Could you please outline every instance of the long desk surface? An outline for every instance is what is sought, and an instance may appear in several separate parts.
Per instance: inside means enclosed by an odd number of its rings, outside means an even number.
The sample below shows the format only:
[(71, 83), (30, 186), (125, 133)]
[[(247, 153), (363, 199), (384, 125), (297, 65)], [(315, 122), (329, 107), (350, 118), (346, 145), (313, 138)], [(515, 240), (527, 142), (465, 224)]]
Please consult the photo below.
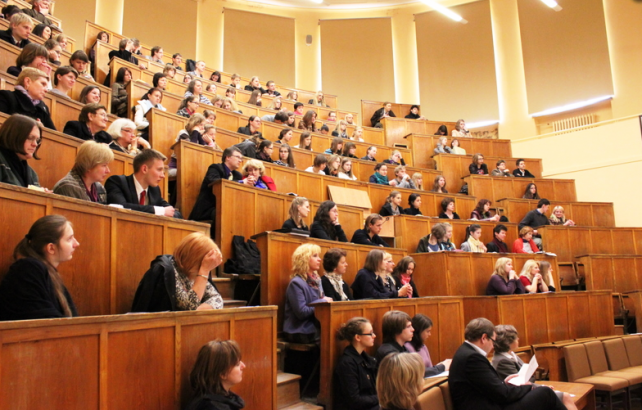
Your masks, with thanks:
[(528, 184), (535, 183), (540, 198), (546, 198), (550, 200), (577, 202), (575, 184), (575, 180), (571, 179), (548, 179), (495, 177), (484, 175), (470, 175), (463, 178), (463, 181), (468, 184), (468, 194), (479, 199), (488, 199), (495, 203), (501, 199), (508, 198), (522, 198)]

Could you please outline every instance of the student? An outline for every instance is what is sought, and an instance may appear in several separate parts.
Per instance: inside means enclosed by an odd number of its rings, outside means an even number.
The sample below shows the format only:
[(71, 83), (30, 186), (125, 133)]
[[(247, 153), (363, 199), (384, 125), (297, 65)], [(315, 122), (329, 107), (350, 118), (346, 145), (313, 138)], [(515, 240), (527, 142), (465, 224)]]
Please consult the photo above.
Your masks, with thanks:
[(341, 155), (345, 157), (354, 158), (352, 159), (357, 159), (359, 158), (355, 155), (357, 149), (355, 144), (354, 143), (349, 141), (344, 144), (342, 153)]
[(384, 102), (383, 107), (375, 111), (371, 118), (371, 126), (377, 128), (384, 128), (380, 121), (384, 118), (391, 117), (397, 117), (391, 109), (392, 108), (392, 104), (388, 102)]
[(414, 353), (418, 353), (422, 360), (425, 367), (424, 377), (429, 377), (434, 376), (449, 370), (452, 359), (447, 359), (433, 366), (433, 365), (426, 343), (431, 336), (431, 332), (434, 324), (430, 318), (422, 314), (416, 314), (411, 321), (414, 331), (413, 336), (411, 341), (405, 343), (405, 346), (408, 351)]
[(343, 145), (344, 143), (342, 138), (338, 137), (333, 137), (332, 140), (330, 148), (326, 149), (323, 153), (330, 155), (336, 154), (337, 155), (341, 155), (342, 153)]
[(32, 32), (33, 26), (32, 20), (24, 13), (18, 13), (11, 16), (9, 27), (6, 31), (0, 31), (0, 39), (21, 49), (31, 42), (27, 39)]
[(492, 204), (491, 200), (484, 199), (480, 199), (475, 208), (471, 213), (470, 219), (481, 221), (491, 221), (496, 222), (500, 220), (500, 216), (501, 215), (497, 214), (491, 217), (490, 212), (490, 208)]
[(48, 53), (48, 62), (52, 65), (57, 67), (61, 65), (61, 61), (62, 48), (58, 42), (53, 39), (45, 40), (44, 46)]
[(342, 301), (353, 300), (353, 296), (347, 283), (343, 281), (343, 276), (346, 272), (348, 265), (346, 258), (347, 254), (345, 250), (337, 248), (330, 248), (325, 254), (323, 260), (323, 266), (325, 273), (321, 278), (321, 282), (324, 294), (329, 297), (334, 301)]
[(501, 295), (520, 294), (526, 293), (522, 283), (513, 268), (512, 259), (503, 257), (496, 260), (494, 271), (487, 286), (486, 295), (493, 296)]
[(386, 204), (382, 207), (379, 213), (382, 216), (392, 216), (399, 215), (403, 213), (403, 208), (401, 207), (401, 203), (402, 199), (400, 191), (392, 190), (386, 200)]
[(76, 50), (71, 56), (69, 62), (72, 67), (77, 70), (80, 77), (87, 79), (94, 82), (94, 78), (87, 70), (89, 62), (89, 58), (85, 52), (81, 50)]
[(185, 118), (189, 118), (195, 114), (200, 104), (199, 101), (199, 97), (196, 95), (192, 95), (182, 100), (178, 110), (176, 114)]
[(358, 271), (351, 288), (355, 300), (362, 299), (382, 299), (397, 298), (401, 293), (401, 296), (406, 296), (408, 292), (413, 290), (408, 286), (402, 290), (398, 291), (385, 286), (382, 276), (384, 276), (387, 269), (387, 265), (390, 260), (386, 259), (386, 252), (376, 247), (370, 251), (366, 257), (364, 267)]
[(317, 211), (310, 229), (310, 237), (315, 238), (343, 242), (348, 242), (347, 238), (339, 222), (339, 214), (338, 209), (335, 203), (331, 201), (322, 202)]
[(462, 155), (466, 155), (466, 150), (460, 147), (460, 144), (458, 139), (457, 138), (453, 138), (451, 142), (451, 153), (453, 154)]
[(347, 113), (344, 117), (344, 119), (348, 125), (355, 125), (354, 120), (354, 115), (351, 113)]
[(373, 347), (376, 336), (371, 323), (367, 319), (360, 317), (353, 317), (341, 326), (338, 332), (338, 340), (349, 342), (338, 361), (334, 370), (334, 387), (333, 408), (337, 410), (379, 410), (379, 404), (376, 387), (376, 360), (367, 354), (366, 349)]
[(379, 233), (381, 232), (384, 221), (382, 216), (378, 214), (370, 214), (366, 219), (363, 229), (356, 230), (353, 235), (351, 242), (356, 244), (372, 246), (391, 247), (384, 240), (379, 237)]
[(553, 271), (551, 263), (545, 260), (538, 261), (540, 271), (540, 275), (542, 276), (544, 283), (550, 292), (556, 292), (555, 282), (552, 275)]
[(487, 249), (484, 245), (482, 241), (480, 240), (482, 232), (481, 230), (481, 226), (477, 224), (473, 224), (466, 227), (466, 236), (467, 240), (463, 243), (461, 245), (460, 249), (465, 252), (482, 253), (486, 253)]
[(390, 185), (398, 188), (417, 189), (414, 183), (408, 174), (407, 174), (405, 166), (401, 165), (395, 167), (394, 171), (395, 175), (395, 179), (390, 181)]
[(332, 134), (333, 137), (340, 137), (344, 139), (348, 139), (349, 137), (347, 133), (347, 122), (343, 120), (340, 120), (337, 124)]
[(421, 196), (418, 194), (414, 193), (409, 195), (408, 204), (409, 204), (409, 208), (404, 209), (403, 213), (407, 215), (414, 215), (412, 216), (422, 215), (420, 208), (421, 204)]
[[(206, 66), (205, 62), (201, 60), (200, 60), (195, 63), (195, 70), (187, 73), (188, 74), (193, 78), (195, 79), (198, 78), (204, 78), (204, 76), (203, 76)], [(231, 78), (234, 79), (234, 76)], [(239, 79), (240, 81), (240, 76)]]
[(369, 182), (372, 183), (384, 185), (389, 185), (389, 182), (387, 176), (388, 171), (387, 164), (383, 163), (378, 163), (374, 168), (374, 174), (369, 177)]
[(335, 154), (330, 156), (328, 160), (328, 164), (324, 172), (325, 172), (326, 175), (334, 177), (338, 177), (339, 172), (340, 170), (341, 160), (341, 156), (337, 154)]
[(504, 160), (498, 160), (496, 164), (496, 169), (493, 170), (490, 175), (496, 177), (513, 177), (513, 175), (506, 168), (506, 164)]
[(444, 251), (450, 251), (456, 249), (449, 240), (448, 231), (450, 227), (452, 231), (452, 227), (448, 224), (442, 223), (438, 223), (433, 226), (431, 230), (431, 234), (425, 236), (420, 239), (416, 251), (418, 253), (422, 253)]
[(423, 175), (419, 172), (414, 172), (411, 179), (417, 190), (424, 190), (423, 177)]
[(411, 341), (415, 330), (412, 326), (411, 317), (405, 312), (394, 310), (384, 313), (382, 320), (382, 332), (383, 342), (377, 350), (375, 357), (380, 366), (383, 359), (388, 355), (392, 353), (404, 353), (408, 352), (404, 344)]
[(60, 96), (71, 100), (68, 94), (73, 88), (73, 87), (76, 82), (78, 75), (77, 71), (72, 67), (68, 66), (64, 66), (58, 68), (55, 72), (53, 81), (54, 87), (51, 92)]
[(239, 133), (251, 136), (253, 135), (260, 134), (261, 130), (261, 119), (258, 115), (253, 115), (249, 117), (247, 127), (239, 127), (237, 131)]
[(286, 98), (287, 100), (294, 101), (298, 101), (298, 92), (296, 91), (291, 91), (287, 94)]
[(363, 132), (363, 127), (359, 126), (356, 126), (354, 129), (353, 133), (350, 137), (350, 140), (362, 142), (364, 142), (364, 139), (362, 138)]
[(421, 359), (418, 355), (410, 353), (391, 353), (380, 363), (377, 381), (377, 392), (382, 410), (414, 409), (419, 395), (423, 389), (423, 365)]
[(528, 212), (520, 222), (518, 226), (520, 230), (526, 226), (533, 228), (532, 236), (535, 237), (535, 242), (541, 249), (541, 237), (537, 230), (538, 227), (548, 225), (551, 223), (546, 216), (550, 205), (550, 201), (545, 198), (538, 200), (537, 209)]
[(196, 95), (199, 96), (199, 102), (206, 105), (212, 105), (211, 101), (202, 93), (203, 90), (202, 81), (198, 79), (194, 79), (189, 83), (183, 98), (186, 98), (192, 95)]
[(553, 208), (553, 212), (549, 218), (550, 225), (563, 226), (575, 226), (575, 222), (569, 219), (568, 221), (565, 217), (564, 210), (563, 206), (558, 205)]
[(248, 104), (254, 105), (260, 107), (262, 106), (261, 94), (261, 90), (254, 90), (251, 95), (248, 101)]
[(164, 54), (162, 47), (158, 46), (153, 46), (150, 53), (152, 55), (144, 57), (149, 60), (160, 64), (164, 64), (162, 58)]
[(272, 141), (266, 140), (262, 140), (259, 144), (257, 148), (256, 159), (266, 162), (273, 163), (273, 161), (271, 157), (273, 152), (273, 145)]
[[(24, 115), (38, 121), (47, 128), (54, 130), (56, 129), (50, 115), (49, 110), (43, 101), (48, 85), (47, 74), (35, 68), (26, 67), (19, 74), (14, 91), (4, 90), (0, 91), (0, 111), (9, 115), (18, 114)], [(34, 105), (34, 101), (39, 101), (35, 104)]]
[(164, 178), (164, 162), (167, 157), (155, 150), (149, 149), (143, 151), (134, 158), (134, 173), (128, 176), (122, 175), (114, 175), (107, 180), (106, 186), (108, 197), (108, 203), (121, 204), (127, 209), (163, 216), (182, 218), (182, 215), (163, 199), (158, 185)]
[(294, 148), (306, 149), (307, 150), (312, 150), (311, 145), (311, 139), (312, 141), (311, 133), (307, 131), (305, 131), (301, 133), (299, 140), (299, 144), (294, 146)]
[(286, 220), (283, 224), (281, 229), (286, 229), (291, 231), (295, 229), (300, 230), (309, 231), (308, 227), (305, 223), (304, 218), (308, 217), (310, 210), (310, 205), (308, 200), (304, 197), (299, 196), (293, 199), (289, 211), (290, 218)]
[(540, 251), (539, 247), (533, 239), (533, 235), (534, 229), (528, 226), (525, 226), (520, 229), (519, 234), (519, 238), (514, 241), (512, 248), (512, 253), (536, 253)]
[(167, 80), (168, 76), (163, 73), (159, 72), (154, 74), (152, 81), (152, 86), (156, 88), (158, 88), (163, 91), (166, 91), (167, 85)]
[(136, 123), (137, 129), (141, 130), (141, 136), (148, 141), (148, 134), (149, 122), (145, 115), (153, 108), (155, 108), (166, 112), (166, 108), (161, 105), (163, 93), (159, 88), (151, 88), (148, 92), (142, 99), (138, 101), (135, 110), (134, 122)]
[(174, 250), (173, 255), (159, 255), (152, 262), (150, 268), (144, 275), (140, 281), (134, 297), (131, 312), (189, 311), (219, 309), (223, 309), (223, 299), (217, 289), (211, 277), (211, 273), (222, 261), (222, 256), (218, 247), (211, 238), (201, 232), (194, 232), (184, 237)]
[(319, 133), (323, 135), (328, 135), (330, 131), (330, 130), (327, 124), (323, 124), (318, 130)]
[(440, 137), (438, 141), (437, 146), (434, 150), (434, 154), (449, 154), (451, 153), (451, 149), (447, 145), (447, 137), (443, 136), (441, 137)]
[(88, 85), (83, 88), (80, 94), (79, 99), (80, 104), (88, 104), (92, 103), (101, 104), (101, 91), (97, 86), (93, 85)]
[(540, 196), (538, 195), (537, 188), (536, 184), (532, 183), (529, 183), (526, 188), (524, 194), (522, 198), (525, 199), (540, 199)]
[(229, 390), (242, 381), (243, 372), (246, 366), (241, 360), (241, 352), (237, 343), (232, 340), (222, 341), (217, 339), (208, 343), (201, 348), (189, 377), (190, 384), (194, 393), (194, 398), (185, 410), (205, 410), (209, 409), (240, 410), (244, 408), (245, 404), (242, 398)]
[(439, 216), (440, 219), (460, 219), (459, 215), (455, 211), (455, 202), (453, 198), (444, 198), (441, 202), (442, 213)]
[(0, 182), (22, 187), (27, 188), (31, 185), (39, 187), (39, 181), (38, 176), (34, 170), (29, 166), (27, 161), (31, 159), (39, 159), (37, 155), (41, 143), (42, 135), (42, 130), (36, 121), (31, 118), (19, 114), (15, 114), (5, 120), (0, 129)]
[(60, 215), (47, 215), (34, 222), (29, 231), (20, 241), (14, 249), (13, 256), (15, 260), (4, 276), (0, 285), (0, 321), (56, 318), (77, 316), (78, 314), (72, 298), (64, 284), (58, 270), (59, 263), (71, 260), (75, 249), (80, 245), (74, 236), (72, 224), (64, 217)]
[[(434, 135), (439, 136), (447, 136), (448, 134), (448, 130), (446, 125), (442, 124), (443, 125), (440, 125), (434, 133)], [(452, 147), (452, 142), (451, 144), (451, 149)], [(453, 140), (455, 140), (454, 138)]]
[(113, 152), (108, 145), (103, 144), (90, 140), (83, 143), (77, 152), (74, 165), (67, 175), (57, 182), (52, 190), (56, 194), (101, 204), (107, 204), (107, 194), (102, 184), (109, 173), (110, 173), (109, 164), (114, 158)]
[(292, 255), (292, 271), (291, 280), (286, 291), (283, 330), (286, 341), (294, 343), (313, 343), (320, 338), (314, 314), (315, 308), (308, 305), (313, 303), (324, 302), (332, 302), (331, 297), (325, 297), (319, 283), (314, 278), (318, 276), (317, 272), (321, 266), (321, 249), (317, 244), (308, 243), (299, 246)]
[(244, 90), (252, 92), (255, 91), (259, 91), (259, 95), (266, 94), (267, 92), (266, 90), (261, 87), (259, 77), (257, 76), (253, 76), (248, 84), (244, 88)]
[(452, 136), (455, 137), (470, 137), (470, 131), (466, 129), (466, 125), (464, 120), (463, 119), (459, 119), (456, 123), (455, 128), (452, 132)]
[(181, 54), (180, 53), (176, 53), (172, 55), (172, 61), (171, 65), (173, 66), (176, 71), (181, 71), (183, 70), (182, 65), (183, 59)]
[(298, 115), (303, 115), (304, 113), (304, 104), (300, 102), (296, 102), (293, 107), (294, 109), (294, 113)]
[(244, 176), (243, 180), (247, 185), (262, 189), (268, 189), (273, 192), (276, 191), (276, 186), (272, 178), (264, 174), (265, 168), (262, 162), (256, 159), (249, 159), (244, 165), (242, 169), (242, 173)]
[(439, 175), (435, 177), (433, 186), (430, 192), (441, 193), (448, 193), (448, 192), (446, 188), (446, 181), (444, 176), (440, 175)]
[(539, 293), (548, 291), (548, 287), (543, 278), (540, 272), (539, 262), (531, 259), (526, 261), (520, 273), (519, 278), (523, 285), (526, 293)]
[(68, 121), (65, 125), (63, 132), (68, 135), (84, 140), (93, 140), (101, 143), (110, 144), (112, 140), (111, 135), (106, 132), (107, 124), (107, 115), (106, 108), (100, 104), (92, 103), (84, 106), (79, 114), (78, 121)]
[[(275, 142), (276, 144), (280, 144), (289, 145), (292, 139), (293, 135), (293, 130), (289, 128), (285, 128), (280, 131), (277, 142), (276, 140)], [(283, 116), (286, 116), (286, 114), (281, 112), (276, 114), (283, 114)], [(282, 122), (282, 117), (278, 120)]]
[(427, 119), (423, 116), (419, 114), (419, 106), (417, 105), (412, 105), (410, 109), (410, 110), (409, 114), (405, 116), (406, 119), (425, 120)]
[(401, 165), (405, 165), (405, 162), (402, 157), (400, 151), (396, 150), (393, 150), (389, 158), (383, 161), (384, 163), (397, 166)]
[(507, 229), (505, 225), (499, 224), (494, 227), (493, 230), (494, 239), (486, 245), (488, 253), (508, 253), (510, 252), (507, 245), (504, 241), (507, 233)]
[(472, 162), (469, 166), (469, 173), (472, 175), (487, 175), (489, 174), (487, 165), (484, 163), (484, 159), (483, 154), (477, 153), (472, 156)]
[(313, 105), (325, 107), (329, 108), (329, 105), (326, 104), (323, 92), (319, 90), (316, 95), (316, 99), (311, 99), (308, 101), (308, 105)]
[(535, 178), (535, 176), (526, 169), (525, 168), (525, 160), (520, 158), (516, 160), (516, 164), (517, 168), (513, 171), (513, 175), (516, 177), (531, 178)]
[(410, 256), (406, 256), (401, 259), (392, 272), (392, 278), (398, 291), (405, 285), (410, 285), (413, 292), (407, 292), (405, 297), (410, 298), (415, 298), (419, 297), (415, 284), (413, 280), (413, 276), (416, 266), (414, 259)]
[(341, 179), (354, 180), (352, 181), (357, 180), (357, 177), (353, 175), (352, 166), (352, 159), (348, 157), (343, 157), (341, 160), (338, 176)]
[(280, 145), (279, 150), (279, 159), (273, 162), (277, 165), (283, 166), (291, 168), (295, 168), (294, 158), (292, 152), (292, 150), (290, 146), (284, 143)]
[(264, 94), (271, 96), (278, 97), (282, 94), (278, 91), (276, 91), (276, 86), (274, 81), (270, 80), (266, 83), (266, 85), (267, 89)]
[(51, 37), (51, 30), (50, 26), (43, 24), (37, 24), (33, 29), (32, 34), (37, 36), (41, 38), (46, 41), (50, 39)]
[(305, 171), (315, 173), (315, 174), (326, 175), (324, 171), (327, 167), (328, 161), (325, 155), (321, 154), (318, 154), (315, 158), (313, 164), (313, 166), (307, 168)]
[(300, 121), (298, 127), (299, 129), (306, 130), (312, 132), (316, 132), (316, 127), (315, 123), (317, 115), (317, 113), (316, 112), (312, 110), (308, 110)]
[(377, 153), (377, 147), (373, 146), (371, 146), (367, 149), (366, 156), (365, 156), (360, 159), (364, 160), (376, 162), (377, 161), (375, 157)]
[(107, 130), (107, 133), (111, 135), (114, 140), (108, 145), (112, 150), (135, 156), (140, 152), (138, 148), (138, 137), (136, 137), (135, 131), (136, 127), (134, 122), (126, 118), (119, 118), (112, 123)]
[(114, 84), (112, 84), (112, 113), (122, 118), (127, 118), (127, 98), (128, 100), (127, 85), (132, 81), (132, 74), (130, 69), (126, 67), (122, 67), (118, 70)]

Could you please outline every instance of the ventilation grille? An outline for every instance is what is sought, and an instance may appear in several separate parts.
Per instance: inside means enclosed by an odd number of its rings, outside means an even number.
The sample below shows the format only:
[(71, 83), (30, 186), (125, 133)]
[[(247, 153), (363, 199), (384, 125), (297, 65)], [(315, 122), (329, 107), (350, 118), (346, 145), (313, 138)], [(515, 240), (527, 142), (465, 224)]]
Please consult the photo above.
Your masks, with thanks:
[(555, 132), (562, 131), (574, 128), (590, 125), (596, 122), (596, 114), (584, 114), (586, 115), (581, 115), (556, 121), (555, 120), (552, 124)]

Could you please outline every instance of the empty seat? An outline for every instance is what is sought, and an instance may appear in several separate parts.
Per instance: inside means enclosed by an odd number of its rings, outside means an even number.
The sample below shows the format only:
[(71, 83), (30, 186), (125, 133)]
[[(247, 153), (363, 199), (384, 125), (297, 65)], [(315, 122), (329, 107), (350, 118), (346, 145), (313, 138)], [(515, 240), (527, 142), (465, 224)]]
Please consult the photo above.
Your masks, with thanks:
[[(610, 370), (604, 349), (603, 342), (597, 341), (594, 341), (583, 344), (586, 349), (591, 372), (594, 375), (621, 378), (627, 380), (630, 386), (633, 386), (642, 383), (642, 374), (639, 374), (622, 371)], [(611, 339), (615, 341), (620, 339)]]
[(419, 395), (417, 401), (415, 405), (415, 410), (451, 410), (446, 406), (444, 398), (443, 393), (439, 386), (434, 386)]
[(639, 375), (642, 375), (642, 366), (632, 366), (629, 361), (624, 343), (622, 338), (604, 340), (602, 343), (608, 362), (609, 369), (613, 371), (621, 371)]
[(629, 362), (632, 366), (642, 366), (642, 339), (638, 336), (632, 336), (630, 337), (626, 337), (622, 339), (624, 344)]

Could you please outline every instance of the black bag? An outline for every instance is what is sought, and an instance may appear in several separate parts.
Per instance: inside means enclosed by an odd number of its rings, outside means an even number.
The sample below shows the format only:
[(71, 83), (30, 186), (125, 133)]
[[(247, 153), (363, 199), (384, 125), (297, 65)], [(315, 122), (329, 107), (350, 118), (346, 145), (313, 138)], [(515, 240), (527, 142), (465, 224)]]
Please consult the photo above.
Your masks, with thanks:
[(191, 59), (187, 59), (186, 58), (185, 63), (186, 72), (190, 72), (195, 71), (196, 67), (196, 61), (195, 61)]
[(469, 195), (468, 194), (468, 184), (464, 184), (461, 188), (459, 192), (459, 194)]
[(261, 274), (261, 257), (260, 252), (255, 242), (250, 239), (246, 242), (244, 237), (235, 235), (232, 240), (233, 258), (228, 259), (224, 266), (225, 273), (252, 274)]

